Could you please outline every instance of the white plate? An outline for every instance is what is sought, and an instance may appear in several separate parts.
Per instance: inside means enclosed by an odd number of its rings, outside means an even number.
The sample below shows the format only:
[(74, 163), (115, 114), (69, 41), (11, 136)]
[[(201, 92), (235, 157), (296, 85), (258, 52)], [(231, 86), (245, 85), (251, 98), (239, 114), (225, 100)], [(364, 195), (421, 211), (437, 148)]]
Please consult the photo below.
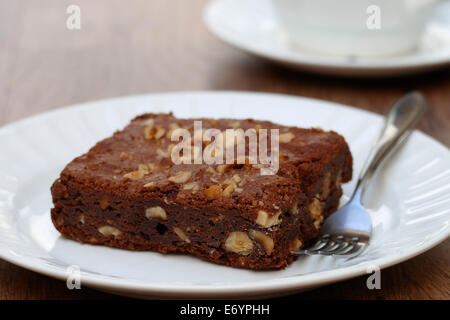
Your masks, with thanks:
[[(401, 262), (429, 249), (448, 237), (450, 212), (450, 154), (447, 148), (420, 132), (414, 132), (407, 143), (380, 172), (367, 196), (367, 206), (370, 210), (374, 226), (373, 241), (364, 254), (353, 260), (338, 260), (328, 257), (309, 257), (300, 259), (282, 271), (254, 271), (237, 269), (210, 263), (184, 255), (166, 255), (149, 252), (134, 252), (98, 246), (84, 245), (62, 238), (52, 225), (49, 212), (52, 205), (49, 188), (64, 166), (73, 158), (88, 150), (94, 143), (126, 125), (131, 118), (140, 113), (170, 111), (181, 117), (226, 117), (268, 119), (287, 125), (332, 129), (344, 135), (350, 146), (354, 159), (356, 176), (382, 123), (380, 116), (353, 108), (317, 100), (269, 94), (222, 92), (196, 92), (134, 96), (88, 103), (38, 115), (0, 128), (0, 257), (17, 265), (60, 279), (66, 280), (68, 266), (75, 265), (81, 268), (81, 284), (124, 295), (143, 297), (211, 298), (273, 296), (304, 290), (364, 274), (370, 266), (386, 267)], [(355, 181), (344, 186), (344, 193), (349, 196)]]
[(289, 45), (287, 36), (280, 30), (270, 4), (270, 0), (212, 0), (206, 7), (204, 13), (204, 20), (207, 27), (218, 38), (230, 44), (251, 54), (294, 68), (316, 73), (350, 76), (392, 76), (416, 73), (441, 68), (450, 64), (450, 3), (441, 7), (440, 16), (435, 17), (423, 38), (422, 42), (417, 50), (409, 54), (380, 58), (371, 58), (341, 57), (329, 55), (322, 55), (306, 51), (295, 50)]

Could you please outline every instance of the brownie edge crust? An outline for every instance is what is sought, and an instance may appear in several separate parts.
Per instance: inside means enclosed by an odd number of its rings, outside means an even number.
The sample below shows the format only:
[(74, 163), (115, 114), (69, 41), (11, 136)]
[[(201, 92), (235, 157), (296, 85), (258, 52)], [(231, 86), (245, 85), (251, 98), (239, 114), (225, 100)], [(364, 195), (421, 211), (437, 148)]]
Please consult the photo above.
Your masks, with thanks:
[(174, 164), (170, 157), (170, 151), (176, 143), (170, 140), (172, 130), (185, 127), (194, 137), (193, 124), (195, 119), (177, 119), (171, 114), (145, 114), (136, 118), (124, 129), (98, 143), (85, 154), (75, 159), (66, 166), (51, 188), (54, 207), (51, 211), (52, 223), (63, 236), (84, 243), (109, 246), (130, 250), (148, 250), (163, 253), (186, 253), (211, 262), (249, 269), (282, 269), (296, 258), (291, 252), (317, 236), (323, 220), (337, 209), (342, 192), (341, 184), (350, 180), (352, 175), (352, 157), (344, 138), (335, 132), (326, 132), (320, 129), (306, 129), (282, 126), (267, 121), (224, 119), (201, 119), (204, 129), (215, 128), (223, 131), (229, 128), (254, 129), (280, 129), (280, 160), (278, 173), (271, 175), (261, 175), (258, 166), (249, 164)]

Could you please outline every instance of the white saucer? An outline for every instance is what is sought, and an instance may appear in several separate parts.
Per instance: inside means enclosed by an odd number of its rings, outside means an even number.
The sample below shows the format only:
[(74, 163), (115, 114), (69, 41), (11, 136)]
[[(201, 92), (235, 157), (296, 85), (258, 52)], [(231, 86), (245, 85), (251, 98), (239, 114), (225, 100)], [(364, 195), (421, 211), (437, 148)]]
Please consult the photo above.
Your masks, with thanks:
[[(440, 10), (440, 17), (436, 17), (429, 25), (421, 43), (416, 51), (403, 55), (379, 58), (343, 57), (322, 55), (297, 48), (295, 49), (289, 44), (288, 37), (279, 29), (269, 0), (211, 0), (204, 10), (204, 20), (207, 27), (218, 38), (236, 47), (256, 56), (297, 69), (322, 74), (365, 77), (394, 76), (417, 73), (442, 68), (450, 63), (450, 13), (448, 20), (441, 18), (445, 15)], [(450, 6), (446, 6), (445, 13), (450, 12)]]
[[(146, 298), (232, 298), (276, 296), (305, 290), (365, 274), (367, 270), (375, 266), (384, 268), (413, 257), (431, 248), (447, 238), (450, 233), (450, 152), (446, 147), (422, 133), (415, 131), (405, 145), (381, 168), (366, 195), (366, 206), (370, 211), (374, 229), (371, 243), (365, 252), (356, 258), (349, 260), (318, 256), (300, 258), (283, 271), (255, 271), (232, 268), (207, 262), (185, 255), (127, 251), (100, 246), (84, 245), (61, 237), (50, 220), (51, 197), (50, 186), (67, 163), (77, 156), (85, 152), (98, 141), (126, 125), (131, 118), (145, 112), (173, 112), (180, 117), (226, 117), (268, 119), (281, 124), (308, 127), (320, 127), (341, 133), (347, 140), (354, 158), (354, 177), (356, 177), (382, 124), (382, 118), (375, 114), (329, 102), (283, 95), (227, 92), (186, 92), (125, 97), (82, 104), (38, 115), (0, 128), (0, 258), (37, 272), (66, 281), (70, 271), (69, 266), (78, 266), (81, 272), (81, 286), (88, 286), (118, 294)], [(344, 201), (354, 187), (355, 179), (344, 186)], [(365, 286), (365, 278), (360, 285)]]

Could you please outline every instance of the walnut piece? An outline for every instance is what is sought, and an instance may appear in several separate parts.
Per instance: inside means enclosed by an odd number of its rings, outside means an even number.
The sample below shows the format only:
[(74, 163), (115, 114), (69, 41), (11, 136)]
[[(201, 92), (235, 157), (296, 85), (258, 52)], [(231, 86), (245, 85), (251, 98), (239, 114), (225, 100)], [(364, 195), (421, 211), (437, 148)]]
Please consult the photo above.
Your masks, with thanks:
[(142, 179), (145, 175), (149, 174), (149, 169), (147, 165), (143, 164), (139, 164), (138, 169), (137, 171), (130, 172), (124, 175), (123, 177), (126, 178), (133, 180), (137, 180)]
[(191, 182), (189, 183), (188, 183), (184, 185), (183, 184), (183, 189), (186, 190), (198, 191), (199, 189), (199, 187), (197, 183), (195, 182)]
[(155, 187), (155, 183), (154, 182), (150, 182), (146, 184), (145, 183), (143, 187), (146, 188), (154, 188)]
[(231, 232), (225, 242), (225, 249), (228, 251), (240, 254), (241, 255), (248, 255), (252, 252), (253, 248), (253, 244), (251, 239), (248, 237), (247, 233), (239, 231), (235, 231), (237, 232)]
[(171, 140), (172, 135), (175, 130), (180, 128), (178, 124), (176, 123), (170, 123), (169, 125), (169, 129), (166, 134), (166, 138), (170, 140)]
[(220, 173), (224, 173), (226, 170), (228, 166), (227, 164), (221, 164), (223, 165), (218, 165), (217, 167), (217, 171)]
[(109, 202), (107, 197), (105, 196), (101, 199), (100, 203), (100, 207), (102, 210), (106, 210), (109, 206)]
[(155, 119), (151, 118), (149, 119), (144, 122), (144, 126), (150, 128), (150, 129), (153, 128), (154, 124), (154, 120)]
[(241, 180), (240, 176), (238, 174), (234, 174), (236, 175), (233, 175), (232, 179), (235, 183), (239, 183)]
[(158, 159), (159, 158), (169, 158), (169, 154), (170, 156), (169, 152), (163, 150), (159, 148), (156, 151)]
[(281, 214), (281, 210), (274, 214), (270, 214), (263, 210), (259, 210), (258, 213), (256, 221), (257, 224), (265, 228), (268, 228), (278, 224), (281, 223), (281, 219), (278, 218)]
[(288, 143), (296, 136), (293, 133), (289, 132), (285, 133), (283, 133), (279, 135), (279, 142), (282, 143)]
[(218, 199), (222, 197), (222, 189), (221, 187), (217, 185), (214, 185), (204, 190), (205, 195), (210, 199)]
[(166, 212), (163, 208), (159, 206), (154, 206), (156, 207), (151, 207), (146, 209), (145, 216), (150, 219), (153, 218), (164, 220), (167, 220), (167, 216)]
[(235, 190), (236, 186), (233, 182), (232, 184), (230, 184), (223, 190), (222, 195), (223, 197), (227, 197), (227, 198), (231, 197), (232, 194)]
[(149, 140), (151, 139), (155, 139), (157, 140), (161, 138), (165, 135), (166, 130), (164, 128), (160, 127), (155, 128), (146, 126), (144, 129), (144, 133), (145, 139)]
[(319, 196), (317, 194), (310, 203), (308, 208), (311, 216), (314, 222), (314, 225), (318, 230), (320, 226), (324, 219), (323, 215), (322, 214), (323, 205), (317, 197)]
[(191, 177), (192, 176), (192, 172), (188, 171), (180, 171), (174, 176), (172, 176), (167, 179), (170, 181), (170, 182), (179, 184), (187, 182)]
[(300, 249), (303, 244), (298, 238), (296, 238), (290, 242), (289, 245), (289, 250), (291, 251), (295, 251)]
[(143, 174), (147, 174), (149, 173), (149, 169), (147, 165), (143, 164), (139, 164), (138, 169), (138, 171), (141, 171), (145, 173)]
[(106, 225), (101, 227), (100, 228), (99, 226), (98, 231), (105, 236), (114, 236), (114, 237), (118, 236), (122, 233), (120, 230), (116, 228), (111, 226)]
[(180, 228), (176, 227), (174, 227), (173, 230), (177, 235), (180, 239), (188, 243), (191, 243), (190, 239), (188, 237)]
[(137, 180), (142, 179), (145, 175), (146, 174), (145, 171), (137, 170), (138, 171), (133, 171), (128, 173), (122, 176), (125, 178), (133, 180)]
[(155, 139), (159, 139), (164, 136), (164, 135), (166, 131), (164, 128), (160, 127), (158, 127), (155, 132), (154, 137)]
[(256, 240), (262, 244), (268, 256), (272, 254), (274, 247), (274, 243), (273, 239), (262, 232), (257, 230), (250, 230), (249, 233), (252, 238)]

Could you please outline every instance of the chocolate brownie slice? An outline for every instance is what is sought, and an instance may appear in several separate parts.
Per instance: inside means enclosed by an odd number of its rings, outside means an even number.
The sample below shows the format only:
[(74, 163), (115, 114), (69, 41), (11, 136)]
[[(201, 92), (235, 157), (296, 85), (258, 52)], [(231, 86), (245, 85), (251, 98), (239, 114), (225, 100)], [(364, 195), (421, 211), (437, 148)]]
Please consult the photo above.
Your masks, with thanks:
[(239, 267), (255, 269), (284, 268), (296, 258), (291, 252), (318, 235), (318, 231), (324, 219), (337, 209), (342, 192), (341, 183), (349, 181), (352, 175), (352, 158), (344, 138), (336, 133), (321, 130), (281, 126), (267, 121), (222, 119), (195, 119), (202, 121), (203, 129), (216, 128), (223, 132), (228, 128), (253, 129), (258, 133), (262, 129), (279, 129), (279, 168), (275, 175), (262, 175), (260, 164), (243, 163), (221, 164), (174, 164), (170, 154), (177, 142), (170, 141), (173, 130), (184, 127), (194, 137), (194, 119), (177, 119), (171, 114), (145, 114), (134, 119), (125, 129), (98, 143), (87, 153), (75, 159), (67, 165), (51, 188), (54, 206), (50, 214), (56, 228), (63, 236), (84, 243), (97, 244), (132, 250), (149, 250), (164, 253), (174, 252), (191, 254), (208, 261)]

